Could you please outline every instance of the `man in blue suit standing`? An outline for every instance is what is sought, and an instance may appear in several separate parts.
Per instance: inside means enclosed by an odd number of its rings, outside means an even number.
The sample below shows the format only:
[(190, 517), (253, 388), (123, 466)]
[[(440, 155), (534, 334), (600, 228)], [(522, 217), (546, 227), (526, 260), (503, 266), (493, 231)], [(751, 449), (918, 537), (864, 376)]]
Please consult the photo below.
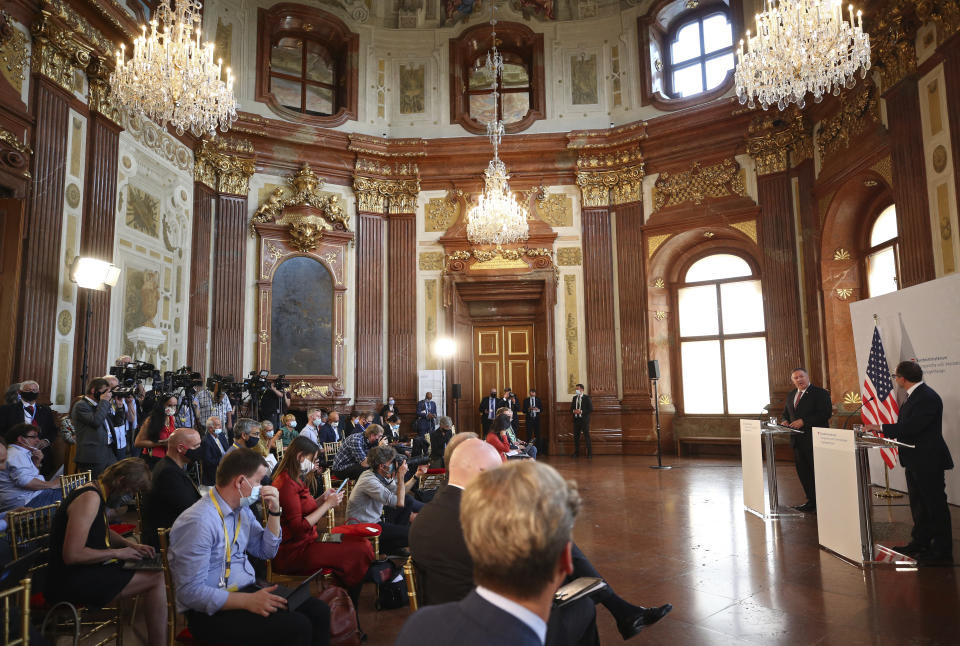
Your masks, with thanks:
[(437, 410), (436, 403), (432, 399), (432, 392), (426, 392), (425, 398), (417, 403), (417, 410), (416, 429), (419, 436), (423, 437), (434, 430), (435, 422), (437, 415)]
[(943, 403), (939, 395), (923, 381), (923, 371), (916, 362), (904, 361), (898, 364), (894, 377), (895, 384), (908, 394), (901, 406), (896, 424), (866, 425), (865, 430), (880, 431), (886, 436), (914, 446), (914, 448), (899, 447), (900, 461), (905, 470), (910, 507), (914, 523), (911, 542), (907, 545), (895, 547), (896, 551), (914, 557), (922, 564), (948, 564), (953, 562), (951, 521), (945, 488), (945, 471), (953, 468), (954, 464), (942, 434)]
[[(426, 643), (438, 646), (543, 646), (555, 591), (573, 570), (572, 549), (572, 530), (580, 505), (580, 498), (575, 486), (568, 483), (550, 466), (531, 460), (523, 460), (481, 473), (462, 494), (461, 513), (464, 537), (473, 562), (476, 587), (463, 601), (426, 607), (409, 617), (398, 637), (395, 646), (420, 646)], [(525, 496), (516, 496), (515, 491), (523, 491)]]

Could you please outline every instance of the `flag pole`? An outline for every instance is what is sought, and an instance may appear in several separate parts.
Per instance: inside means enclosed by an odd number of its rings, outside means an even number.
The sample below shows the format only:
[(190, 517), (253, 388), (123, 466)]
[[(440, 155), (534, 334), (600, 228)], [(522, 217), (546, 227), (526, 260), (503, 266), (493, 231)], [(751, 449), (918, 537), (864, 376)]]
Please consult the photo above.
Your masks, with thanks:
[(888, 499), (899, 498), (904, 495), (900, 492), (890, 489), (889, 480), (889, 474), (890, 468), (885, 462), (884, 464), (885, 487), (882, 490), (876, 491), (874, 495), (879, 498), (884, 498)]

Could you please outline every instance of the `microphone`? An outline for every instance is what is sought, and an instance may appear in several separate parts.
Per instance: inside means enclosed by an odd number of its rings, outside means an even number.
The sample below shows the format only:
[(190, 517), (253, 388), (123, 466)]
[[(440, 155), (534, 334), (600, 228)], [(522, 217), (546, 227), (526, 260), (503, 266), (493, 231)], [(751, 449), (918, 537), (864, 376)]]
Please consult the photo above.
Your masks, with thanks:
[(849, 422), (855, 415), (859, 414), (865, 404), (875, 400), (874, 396), (869, 396), (861, 402), (860, 406), (854, 411), (847, 415), (847, 419), (845, 420), (843, 428), (846, 429)]

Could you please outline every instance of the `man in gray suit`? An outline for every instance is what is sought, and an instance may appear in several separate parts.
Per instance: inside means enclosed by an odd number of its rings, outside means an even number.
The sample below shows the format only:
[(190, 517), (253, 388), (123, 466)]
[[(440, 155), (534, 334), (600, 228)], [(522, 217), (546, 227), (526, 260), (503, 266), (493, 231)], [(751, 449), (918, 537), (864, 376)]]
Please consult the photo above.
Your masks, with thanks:
[(111, 405), (112, 395), (108, 382), (102, 378), (92, 379), (86, 395), (75, 403), (71, 412), (71, 418), (75, 427), (77, 439), (76, 465), (78, 471), (90, 470), (94, 479), (98, 477), (107, 466), (116, 462), (116, 456), (111, 448), (105, 421), (113, 414)]

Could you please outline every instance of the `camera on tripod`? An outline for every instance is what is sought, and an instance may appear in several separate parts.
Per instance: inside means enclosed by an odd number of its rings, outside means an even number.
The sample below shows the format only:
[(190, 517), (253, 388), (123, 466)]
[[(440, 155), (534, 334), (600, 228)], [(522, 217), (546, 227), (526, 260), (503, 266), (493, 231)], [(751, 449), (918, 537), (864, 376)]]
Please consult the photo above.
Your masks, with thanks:
[(203, 385), (204, 382), (200, 373), (192, 371), (189, 366), (184, 366), (175, 371), (168, 371), (164, 373), (164, 390), (167, 392), (172, 392), (179, 389), (190, 391)]
[(157, 383), (161, 380), (161, 372), (157, 370), (153, 364), (141, 361), (134, 361), (121, 366), (114, 366), (109, 368), (109, 374), (117, 378), (120, 384), (125, 388), (133, 387), (139, 384), (144, 380), (150, 380)]
[(282, 391), (290, 387), (290, 382), (285, 379), (285, 374), (280, 374), (274, 379), (273, 386), (276, 390)]
[(250, 372), (247, 378), (243, 380), (243, 388), (252, 396), (258, 396), (264, 392), (268, 387), (268, 382), (267, 377), (270, 371), (266, 370), (256, 371), (255, 370)]

